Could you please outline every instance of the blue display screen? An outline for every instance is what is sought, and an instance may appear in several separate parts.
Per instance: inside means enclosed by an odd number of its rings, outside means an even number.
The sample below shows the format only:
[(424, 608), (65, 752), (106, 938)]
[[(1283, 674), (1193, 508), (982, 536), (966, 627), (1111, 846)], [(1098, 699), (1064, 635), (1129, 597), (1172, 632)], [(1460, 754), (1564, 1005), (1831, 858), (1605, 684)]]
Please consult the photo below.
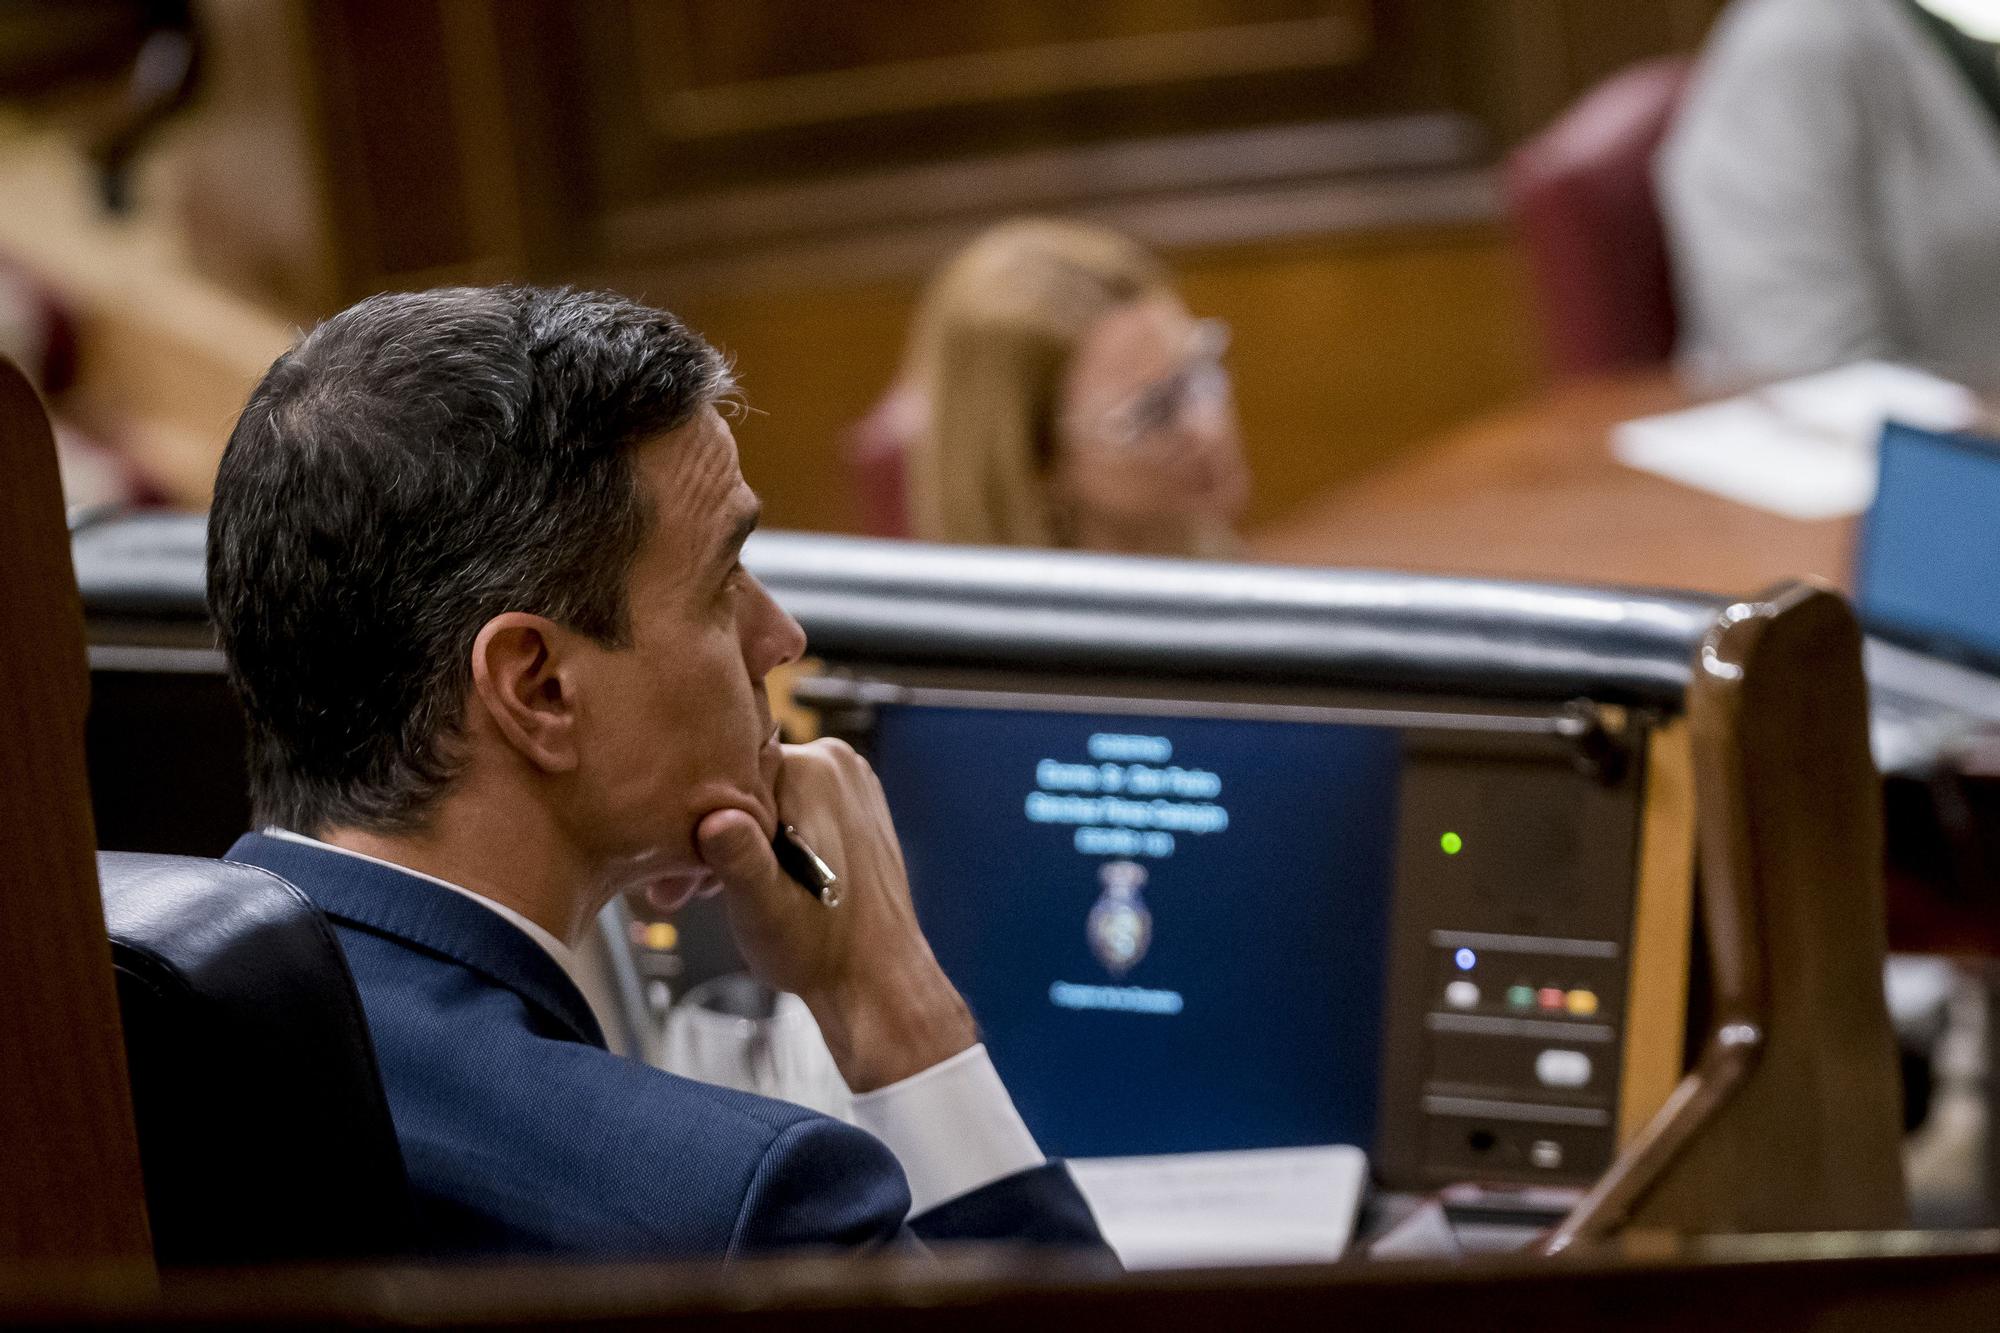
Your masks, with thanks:
[(870, 747), (904, 847), (920, 919), (942, 965), (969, 1001), (998, 1069), (1042, 1148), (1055, 1156), (1099, 1156), (1373, 1141), (1401, 747), (1396, 731), (1366, 726), (882, 705)]
[(1891, 423), (1882, 436), (1878, 495), (1865, 521), (1856, 581), (1856, 605), (1871, 628), (1942, 651), (1968, 656), (1988, 664), (2000, 662), (2000, 443), (1963, 435), (1939, 434)]

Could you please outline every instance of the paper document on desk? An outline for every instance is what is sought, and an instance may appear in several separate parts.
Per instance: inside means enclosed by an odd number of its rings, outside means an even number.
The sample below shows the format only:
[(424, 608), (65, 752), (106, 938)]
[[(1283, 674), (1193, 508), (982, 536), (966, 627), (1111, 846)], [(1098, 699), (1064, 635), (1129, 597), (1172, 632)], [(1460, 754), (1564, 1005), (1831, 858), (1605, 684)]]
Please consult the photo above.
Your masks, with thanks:
[(1117, 1158), (1072, 1159), (1067, 1164), (1108, 1241), (1128, 1270), (1327, 1261), (1340, 1258), (1348, 1245), (1368, 1172), (1365, 1154), (1351, 1145)]
[(1861, 513), (1872, 502), (1877, 478), (1876, 446), (1884, 422), (1893, 419), (1932, 430), (1961, 430), (1977, 421), (1980, 405), (1971, 390), (1921, 371), (1882, 362), (1861, 362), (1833, 371), (1791, 380), (1704, 406), (1624, 423), (1612, 430), (1612, 452), (1621, 463), (1694, 488), (1800, 520), (1821, 520)]

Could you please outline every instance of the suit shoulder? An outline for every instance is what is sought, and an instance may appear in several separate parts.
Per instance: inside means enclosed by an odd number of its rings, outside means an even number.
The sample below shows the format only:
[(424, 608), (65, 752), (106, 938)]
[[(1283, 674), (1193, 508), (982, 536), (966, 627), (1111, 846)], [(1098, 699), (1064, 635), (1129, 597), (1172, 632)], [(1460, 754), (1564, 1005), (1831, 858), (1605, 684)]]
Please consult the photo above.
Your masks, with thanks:
[(811, 1123), (846, 1127), (808, 1107), (702, 1082), (590, 1045), (513, 1030), (501, 1064), (517, 1064), (518, 1074), (501, 1095), (541, 1104), (554, 1120), (577, 1114), (632, 1143), (651, 1143), (658, 1151), (699, 1151), (713, 1162), (740, 1161), (747, 1166), (761, 1160), (784, 1135)]
[[(635, 1145), (636, 1154), (661, 1165), (676, 1179), (671, 1192), (681, 1195), (700, 1182), (715, 1204), (726, 1201), (731, 1218), (725, 1252), (735, 1254), (804, 1246), (852, 1247), (885, 1242), (899, 1235), (911, 1205), (904, 1171), (890, 1149), (873, 1135), (842, 1121), (792, 1103), (695, 1081), (592, 1048), (572, 1048), (566, 1057), (592, 1066), (579, 1083), (599, 1082), (598, 1102), (611, 1106), (597, 1130)], [(581, 1175), (599, 1170), (595, 1152), (574, 1163)]]
[(811, 1115), (788, 1126), (771, 1140), (745, 1193), (729, 1247), (731, 1255), (798, 1246), (864, 1246), (885, 1243), (901, 1234), (912, 1201), (902, 1167), (887, 1146), (864, 1130), (824, 1116)]

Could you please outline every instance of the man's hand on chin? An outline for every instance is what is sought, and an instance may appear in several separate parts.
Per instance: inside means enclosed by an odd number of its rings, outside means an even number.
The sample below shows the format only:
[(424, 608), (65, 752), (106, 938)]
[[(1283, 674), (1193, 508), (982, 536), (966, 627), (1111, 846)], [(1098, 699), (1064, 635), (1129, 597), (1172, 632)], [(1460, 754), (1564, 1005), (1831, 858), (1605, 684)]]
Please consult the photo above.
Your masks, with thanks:
[(882, 789), (866, 762), (842, 741), (824, 739), (800, 746), (785, 746), (776, 788), (779, 821), (793, 825), (840, 877), (840, 905), (829, 908), (780, 870), (766, 834), (753, 814), (736, 808), (711, 811), (698, 824), (695, 838), (703, 861), (721, 883), (733, 933), (752, 971), (769, 985), (798, 994), (810, 1006), (849, 1089), (860, 1094), (900, 1081), (974, 1045), (977, 1036), (968, 1010), (940, 969), (917, 923), (902, 857)]

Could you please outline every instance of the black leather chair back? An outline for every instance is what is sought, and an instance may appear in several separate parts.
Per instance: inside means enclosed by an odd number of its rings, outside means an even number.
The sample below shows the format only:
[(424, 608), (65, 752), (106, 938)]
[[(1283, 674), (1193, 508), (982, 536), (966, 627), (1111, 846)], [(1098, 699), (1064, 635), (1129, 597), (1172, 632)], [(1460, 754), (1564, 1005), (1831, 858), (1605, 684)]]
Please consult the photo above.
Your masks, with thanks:
[(211, 859), (101, 852), (99, 870), (123, 1021), (155, 1251), (162, 1264), (234, 1264), (391, 1255), (408, 1242), (413, 1214), (408, 1186), (357, 991), (327, 919), (293, 885), (261, 869)]

